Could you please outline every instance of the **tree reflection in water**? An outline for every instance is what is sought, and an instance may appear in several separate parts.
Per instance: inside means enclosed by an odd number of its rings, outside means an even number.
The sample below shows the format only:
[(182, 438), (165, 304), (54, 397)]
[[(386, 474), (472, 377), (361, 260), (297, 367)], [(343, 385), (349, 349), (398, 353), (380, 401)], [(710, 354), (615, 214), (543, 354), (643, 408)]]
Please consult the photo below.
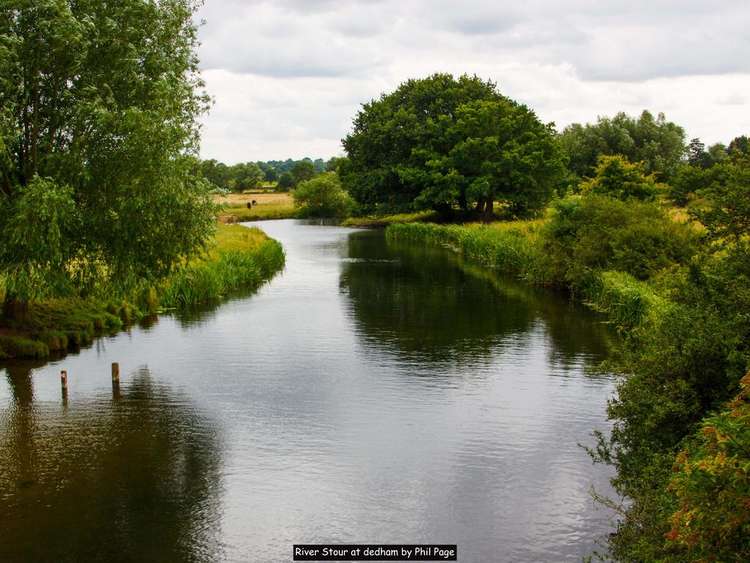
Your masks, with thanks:
[(349, 297), (352, 316), (362, 337), (387, 349), (394, 348), (417, 362), (467, 361), (492, 355), (509, 338), (516, 338), (540, 328), (549, 342), (550, 362), (563, 369), (583, 357), (592, 364), (608, 355), (613, 335), (599, 324), (592, 313), (570, 303), (568, 299), (549, 290), (533, 288), (478, 267), (464, 263), (458, 257), (444, 250), (390, 241), (384, 246), (379, 232), (363, 231), (348, 236), (348, 261), (342, 269), (340, 287)]
[(21, 364), (6, 368), (13, 399), (0, 419), (0, 561), (208, 561), (222, 558), (219, 539), (221, 446), (216, 424), (194, 408), (190, 401), (166, 386), (156, 383), (145, 368), (127, 378), (118, 392), (97, 395), (64, 403), (34, 403), (30, 364)]

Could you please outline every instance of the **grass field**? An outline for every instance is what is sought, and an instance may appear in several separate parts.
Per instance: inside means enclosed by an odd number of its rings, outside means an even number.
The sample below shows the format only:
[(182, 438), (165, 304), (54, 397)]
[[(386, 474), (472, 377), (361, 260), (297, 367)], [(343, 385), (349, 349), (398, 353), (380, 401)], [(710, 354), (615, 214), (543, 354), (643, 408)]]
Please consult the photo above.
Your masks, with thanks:
[[(295, 217), (297, 212), (293, 198), (290, 193), (271, 193), (237, 194), (232, 193), (225, 196), (215, 196), (215, 202), (224, 206), (219, 213), (219, 221), (223, 223), (231, 223), (260, 220), (291, 218)], [(257, 203), (249, 209), (247, 204), (253, 201)]]

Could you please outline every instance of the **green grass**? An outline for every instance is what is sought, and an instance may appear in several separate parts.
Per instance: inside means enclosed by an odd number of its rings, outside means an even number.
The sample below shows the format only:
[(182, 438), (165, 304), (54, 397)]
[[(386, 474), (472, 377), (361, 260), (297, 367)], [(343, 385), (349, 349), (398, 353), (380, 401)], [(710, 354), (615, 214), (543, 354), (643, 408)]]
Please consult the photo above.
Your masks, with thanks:
[(636, 279), (628, 273), (617, 271), (605, 271), (599, 273), (585, 291), (584, 300), (593, 309), (606, 314), (608, 318), (620, 331), (627, 332), (643, 327), (651, 326), (661, 318), (665, 316), (666, 310), (673, 304), (658, 294), (648, 283)]
[(244, 222), (260, 220), (285, 219), (297, 217), (298, 210), (293, 203), (283, 202), (263, 203), (249, 208), (244, 204), (226, 205), (219, 214), (221, 221), (225, 223)]
[(374, 215), (358, 217), (349, 217), (342, 222), (342, 226), (353, 227), (386, 227), (393, 224), (402, 224), (431, 221), (437, 217), (434, 211), (421, 211), (419, 212), (388, 215)]
[(544, 254), (539, 243), (539, 231), (542, 221), (518, 221), (514, 222), (490, 224), (440, 225), (429, 223), (395, 224), (388, 227), (385, 235), (390, 239), (425, 243), (445, 247), (461, 255), (469, 262), (500, 271), (537, 284), (548, 284), (555, 280), (548, 280)]
[[(516, 221), (487, 224), (441, 225), (430, 223), (395, 224), (387, 227), (386, 234), (387, 239), (439, 246), (450, 249), (468, 262), (516, 277), (532, 284), (567, 287), (567, 280), (555, 279), (555, 269), (550, 267), (549, 258), (544, 250), (541, 234), (545, 219), (529, 221)], [(624, 272), (606, 271), (593, 273), (589, 283), (582, 289), (580, 297), (589, 307), (606, 315), (610, 322), (623, 332), (646, 326), (660, 318), (671, 304), (668, 300), (660, 296), (652, 286)]]
[(217, 301), (238, 290), (253, 290), (272, 277), (284, 264), (284, 254), (281, 245), (258, 229), (251, 229), (238, 225), (219, 225), (214, 239), (205, 253), (194, 259), (156, 287), (150, 287), (133, 295), (108, 300), (71, 298), (53, 299), (30, 303), (22, 322), (0, 321), (0, 359), (17, 358), (44, 358), (53, 353), (61, 353), (90, 343), (96, 336), (113, 333), (146, 317), (165, 310), (180, 309)]
[(239, 289), (256, 288), (268, 279), (284, 265), (284, 254), (281, 245), (276, 241), (269, 238), (261, 231), (255, 228), (250, 229), (237, 225), (221, 225), (215, 241), (205, 257), (193, 261), (189, 265), (167, 280), (161, 292), (160, 305), (166, 308), (183, 308), (216, 301)]

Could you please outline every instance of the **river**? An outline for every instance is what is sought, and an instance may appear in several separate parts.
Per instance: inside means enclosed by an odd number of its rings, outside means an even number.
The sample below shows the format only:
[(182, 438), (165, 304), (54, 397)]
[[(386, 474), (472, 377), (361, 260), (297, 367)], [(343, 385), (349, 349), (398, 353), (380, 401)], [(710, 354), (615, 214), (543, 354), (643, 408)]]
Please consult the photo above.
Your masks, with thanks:
[[(592, 463), (579, 443), (592, 445), (592, 430), (608, 431), (604, 408), (613, 388), (612, 377), (587, 370), (605, 358), (613, 338), (600, 319), (552, 292), (536, 290), (464, 265), (443, 251), (388, 245), (382, 232), (313, 225), (290, 220), (262, 222), (262, 228), (286, 247), (286, 269), (254, 295), (234, 298), (219, 306), (187, 315), (162, 316), (155, 324), (97, 340), (92, 347), (45, 364), (17, 362), (0, 367), (0, 561), (290, 561), (293, 543), (458, 543), (459, 561), (576, 561), (591, 552), (611, 529), (611, 514), (591, 501), (590, 488), (608, 494), (609, 469)], [(112, 389), (110, 363), (121, 363), (120, 388)], [(62, 397), (59, 370), (69, 372), (68, 395)]]

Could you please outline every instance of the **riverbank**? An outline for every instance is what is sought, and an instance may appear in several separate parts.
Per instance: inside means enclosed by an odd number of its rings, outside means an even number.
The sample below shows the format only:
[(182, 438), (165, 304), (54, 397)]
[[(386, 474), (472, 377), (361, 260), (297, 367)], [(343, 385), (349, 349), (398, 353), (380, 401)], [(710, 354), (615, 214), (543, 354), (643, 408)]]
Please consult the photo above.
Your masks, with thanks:
[[(608, 541), (609, 553), (616, 560), (704, 561), (704, 554), (748, 553), (747, 532), (750, 514), (747, 502), (749, 421), (736, 407), (744, 403), (750, 378), (747, 339), (748, 292), (744, 270), (747, 258), (745, 241), (710, 244), (703, 225), (680, 217), (668, 210), (631, 201), (623, 202), (591, 196), (563, 200), (541, 220), (479, 225), (398, 224), (387, 227), (387, 240), (446, 247), (470, 263), (513, 276), (529, 283), (566, 289), (573, 298), (604, 314), (623, 338), (621, 347), (607, 365), (620, 375), (606, 411), (613, 426), (610, 436), (594, 432), (595, 444), (589, 450), (593, 460), (613, 466), (618, 473), (612, 481), (620, 499), (594, 496), (622, 516)], [(721, 512), (714, 505), (717, 497), (723, 498)]]
[(61, 354), (88, 344), (97, 336), (114, 333), (146, 318), (171, 310), (183, 309), (220, 300), (235, 291), (256, 289), (284, 267), (284, 252), (280, 244), (258, 229), (234, 225), (219, 225), (215, 237), (204, 254), (156, 286), (138, 292), (134, 295), (90, 299), (72, 298), (52, 299), (31, 303), (22, 321), (0, 321), (0, 359), (46, 358), (53, 354)]
[(386, 228), (387, 239), (442, 246), (460, 255), (467, 261), (512, 276), (535, 285), (552, 286), (570, 291), (579, 300), (591, 308), (605, 315), (621, 332), (629, 332), (650, 322), (668, 306), (668, 301), (657, 293), (648, 283), (638, 280), (626, 272), (607, 270), (589, 273), (586, 283), (574, 286), (560, 274), (560, 270), (552, 264), (553, 258), (545, 247), (542, 232), (546, 219), (528, 221), (518, 221), (488, 224), (441, 225), (429, 223), (394, 224)]
[(437, 214), (433, 211), (419, 211), (421, 212), (386, 215), (354, 216), (348, 217), (342, 222), (342, 226), (347, 227), (355, 227), (378, 228), (386, 227), (390, 225), (427, 222), (436, 220)]

